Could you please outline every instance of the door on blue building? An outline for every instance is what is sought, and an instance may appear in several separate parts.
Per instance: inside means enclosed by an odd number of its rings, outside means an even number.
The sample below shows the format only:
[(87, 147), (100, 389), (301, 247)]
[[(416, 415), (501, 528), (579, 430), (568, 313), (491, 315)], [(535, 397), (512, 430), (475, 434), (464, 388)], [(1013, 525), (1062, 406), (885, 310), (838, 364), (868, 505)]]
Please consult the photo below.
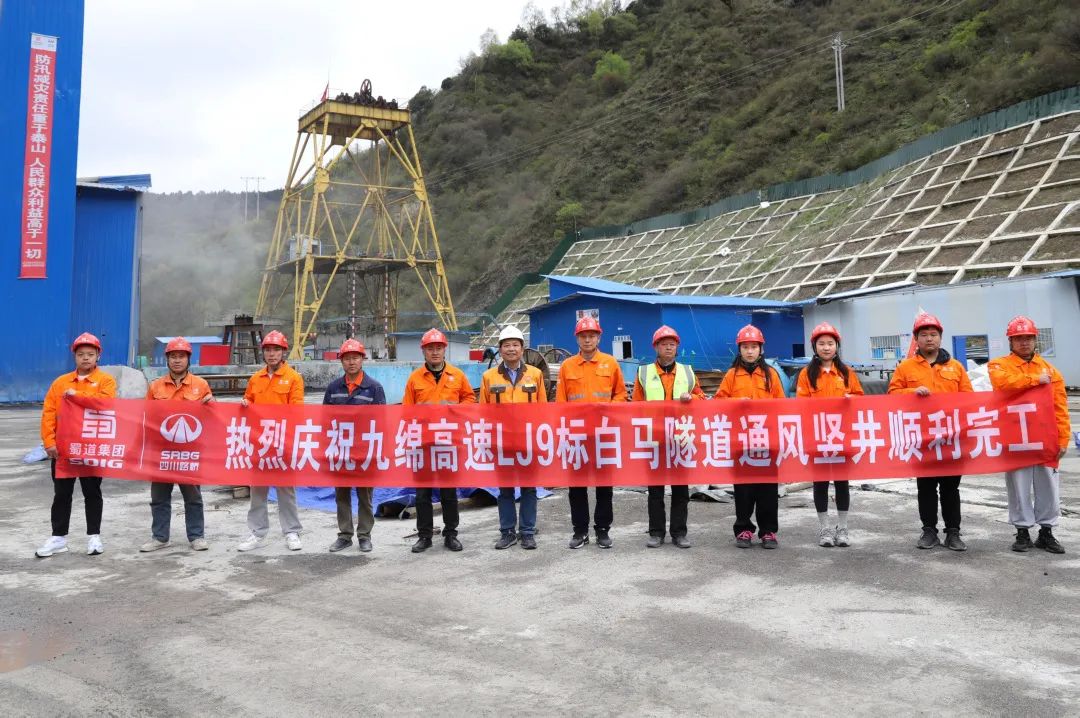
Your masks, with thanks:
[(625, 360), (634, 358), (633, 352), (632, 341), (630, 335), (615, 335), (612, 341), (612, 355), (619, 360)]
[(953, 357), (965, 366), (968, 358), (980, 365), (985, 364), (989, 361), (989, 344), (987, 335), (961, 335), (953, 337)]

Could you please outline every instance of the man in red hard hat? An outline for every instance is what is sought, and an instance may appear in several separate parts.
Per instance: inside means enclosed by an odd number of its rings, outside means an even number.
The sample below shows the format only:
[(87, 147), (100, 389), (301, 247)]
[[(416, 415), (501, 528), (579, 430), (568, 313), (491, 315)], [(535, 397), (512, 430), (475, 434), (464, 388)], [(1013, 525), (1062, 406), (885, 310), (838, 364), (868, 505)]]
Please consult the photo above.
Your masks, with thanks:
[[(575, 324), (575, 336), (580, 352), (560, 364), (556, 396), (556, 402), (590, 402), (603, 403), (627, 401), (626, 387), (620, 365), (614, 357), (598, 350), (602, 329), (597, 319), (586, 315)], [(589, 542), (589, 500), (587, 487), (570, 487), (568, 493), (574, 534), (569, 543), (569, 549), (579, 549)], [(594, 489), (595, 505), (593, 520), (597, 543), (602, 548), (611, 548), (610, 528), (613, 520), (613, 486), (599, 486)]]
[[(1017, 532), (1012, 551), (1025, 552), (1033, 547), (1060, 554), (1066, 551), (1053, 534), (1053, 527), (1057, 525), (1061, 516), (1060, 499), (1060, 475), (1057, 468), (1043, 465), (1036, 465), (1006, 472), (1009, 520)], [(991, 360), (988, 367), (990, 379), (994, 390), (1014, 390), (1049, 384), (1053, 387), (1055, 417), (1059, 433), (1059, 460), (1065, 456), (1071, 436), (1070, 416), (1064, 380), (1060, 372), (1037, 352), (1037, 327), (1029, 317), (1018, 316), (1009, 322), (1006, 333), (1011, 354)], [(1040, 527), (1037, 540), (1032, 543), (1029, 532), (1037, 523)]]
[[(250, 377), (241, 405), (246, 406), (253, 404), (300, 405), (304, 404), (304, 381), (300, 374), (288, 365), (285, 359), (289, 342), (281, 332), (276, 330), (268, 333), (263, 339), (261, 344), (265, 367)], [(269, 529), (268, 500), (269, 486), (252, 486), (250, 492), (250, 504), (247, 521), (251, 534), (238, 545), (237, 551), (249, 551), (265, 544)], [(276, 487), (279, 522), (289, 550), (302, 550), (300, 534), (302, 530), (296, 503), (295, 486)]]
[[(888, 387), (889, 394), (910, 393), (923, 396), (940, 393), (974, 391), (963, 366), (941, 347), (943, 330), (942, 324), (935, 316), (923, 313), (916, 318), (912, 329), (917, 345), (916, 355), (903, 360), (897, 365)], [(917, 542), (918, 549), (931, 549), (940, 544), (937, 526), (939, 493), (942, 519), (945, 525), (946, 536), (944, 546), (955, 551), (964, 551), (968, 548), (960, 536), (961, 510), (959, 491), (961, 476), (917, 477), (918, 502), (923, 534)]]
[[(407, 381), (402, 401), (402, 405), (437, 404), (467, 404), (476, 403), (476, 396), (464, 372), (446, 362), (445, 355), (448, 344), (446, 336), (438, 329), (432, 328), (422, 336), (420, 344), (425, 360), (424, 365), (413, 371)], [(432, 488), (417, 488), (416, 493), (417, 525), (418, 539), (411, 549), (413, 553), (421, 553), (432, 547), (433, 523)], [(457, 493), (455, 488), (440, 488), (439, 492), (443, 515), (443, 537), (445, 547), (452, 551), (461, 551), (463, 547), (458, 538), (459, 515)]]
[[(168, 373), (150, 382), (146, 396), (147, 400), (186, 401), (206, 404), (214, 399), (207, 381), (190, 372), (191, 344), (182, 337), (176, 337), (167, 343), (165, 350)], [(170, 546), (171, 500), (174, 485), (172, 481), (156, 482), (151, 482), (152, 539), (140, 547), (141, 552), (150, 552)], [(209, 546), (204, 536), (204, 520), (203, 501), (200, 485), (180, 483), (179, 488), (185, 503), (185, 519), (187, 538), (192, 549), (198, 551), (208, 550)]]
[[(652, 338), (656, 359), (653, 363), (639, 367), (632, 392), (631, 401), (681, 401), (702, 400), (707, 398), (697, 381), (692, 366), (676, 362), (680, 338), (677, 332), (665, 324), (656, 330)], [(670, 533), (672, 544), (680, 548), (689, 548), (691, 545), (687, 538), (687, 523), (689, 496), (689, 485), (671, 485), (671, 504)], [(649, 537), (646, 546), (650, 548), (658, 548), (663, 544), (667, 526), (664, 500), (665, 484), (648, 486)]]
[[(98, 398), (111, 398), (116, 396), (116, 383), (112, 376), (100, 370), (97, 365), (101, 352), (101, 342), (93, 334), (83, 333), (74, 340), (71, 346), (75, 363), (75, 371), (61, 375), (51, 385), (45, 396), (41, 420), (41, 437), (43, 446), (51, 462), (54, 496), (51, 509), (52, 536), (35, 552), (37, 556), (43, 558), (68, 551), (67, 541), (72, 501), (76, 478), (62, 479), (55, 476), (56, 460), (59, 454), (56, 442), (57, 418), (60, 403), (64, 396), (75, 395)], [(100, 529), (103, 507), (100, 477), (79, 477), (79, 481), (84, 500), (88, 539), (87, 555), (103, 554), (103, 544), (100, 537)]]
[[(364, 362), (367, 356), (365, 346), (354, 338), (343, 341), (338, 354), (345, 375), (330, 382), (324, 395), (323, 405), (344, 405), (367, 407), (386, 404), (385, 393), (382, 385), (364, 372)], [(359, 552), (372, 552), (371, 532), (374, 526), (374, 518), (372, 502), (373, 490), (372, 486), (356, 486), (355, 490), (358, 500), (358, 510), (354, 524), (352, 505), (353, 487), (337, 486), (335, 490), (338, 530), (338, 537), (329, 548), (329, 552), (339, 552), (352, 544), (352, 538), (355, 532)]]

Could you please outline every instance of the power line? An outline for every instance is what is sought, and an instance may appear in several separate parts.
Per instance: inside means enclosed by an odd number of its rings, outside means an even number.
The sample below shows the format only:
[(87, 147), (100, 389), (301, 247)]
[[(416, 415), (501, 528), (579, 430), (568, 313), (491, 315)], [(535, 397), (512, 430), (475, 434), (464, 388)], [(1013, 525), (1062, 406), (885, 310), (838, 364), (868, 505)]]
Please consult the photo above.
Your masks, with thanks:
[[(551, 146), (583, 138), (594, 131), (638, 117), (657, 109), (670, 109), (694, 100), (695, 96), (691, 94), (717, 89), (731, 85), (736, 80), (760, 70), (774, 68), (794, 58), (822, 51), (825, 43), (833, 38), (827, 37), (816, 39), (769, 57), (732, 70), (711, 80), (692, 84), (684, 88), (661, 93), (646, 101), (635, 104), (633, 109), (611, 114), (608, 118), (579, 124), (557, 135), (552, 135), (519, 148), (488, 159), (467, 163), (447, 172), (433, 176), (427, 183), (429, 188), (441, 186), (503, 163), (525, 158)], [(852, 40), (865, 39), (887, 31), (900, 24), (911, 20), (928, 17), (957, 4), (963, 0), (941, 0), (937, 5), (911, 14), (879, 27), (852, 36)], [(631, 102), (623, 97), (623, 104)]]

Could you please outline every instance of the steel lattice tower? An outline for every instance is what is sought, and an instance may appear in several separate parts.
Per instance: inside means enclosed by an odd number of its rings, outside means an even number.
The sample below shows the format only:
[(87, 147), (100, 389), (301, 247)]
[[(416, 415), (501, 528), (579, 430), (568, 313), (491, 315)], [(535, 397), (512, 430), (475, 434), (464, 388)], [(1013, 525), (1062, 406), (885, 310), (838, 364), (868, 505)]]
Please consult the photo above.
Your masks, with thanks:
[(411, 126), (409, 110), (372, 98), (367, 80), (361, 95), (324, 100), (300, 117), (297, 136), (260, 289), (257, 314), (269, 317), (291, 288), (293, 297), (292, 358), (300, 358), (335, 279), (344, 272), (361, 283), (377, 328), (385, 335), (387, 356), (396, 356), (392, 333), (396, 331), (398, 275), (412, 269), (445, 329), (458, 328), (420, 161)]

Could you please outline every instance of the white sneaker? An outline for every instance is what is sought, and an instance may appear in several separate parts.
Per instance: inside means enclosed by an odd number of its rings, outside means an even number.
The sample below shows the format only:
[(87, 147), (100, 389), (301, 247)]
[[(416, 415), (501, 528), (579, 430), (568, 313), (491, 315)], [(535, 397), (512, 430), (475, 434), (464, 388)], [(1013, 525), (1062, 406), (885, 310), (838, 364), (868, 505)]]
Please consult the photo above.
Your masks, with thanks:
[(244, 552), (249, 551), (266, 544), (266, 537), (259, 537), (253, 534), (241, 542), (237, 547), (237, 551)]
[(199, 537), (200, 538), (193, 539), (190, 543), (192, 549), (196, 551), (205, 551), (209, 549), (209, 544), (205, 538)]
[(88, 537), (87, 550), (87, 555), (98, 555), (104, 553), (104, 547), (100, 535), (91, 535)]
[(848, 529), (846, 528), (837, 527), (835, 531), (835, 545), (839, 547), (847, 547), (851, 546)]
[(52, 556), (58, 553), (68, 552), (66, 537), (60, 536), (51, 536), (42, 546), (35, 551), (35, 555), (42, 558)]
[(298, 551), (302, 549), (302, 545), (299, 534), (291, 532), (285, 535), (286, 541), (286, 545), (289, 550)]
[(819, 536), (819, 546), (826, 547), (830, 547), (834, 546), (834, 530), (831, 528), (824, 527), (820, 529)]
[(165, 548), (171, 545), (170, 541), (162, 541), (154, 538), (140, 546), (140, 552), (150, 552)]

